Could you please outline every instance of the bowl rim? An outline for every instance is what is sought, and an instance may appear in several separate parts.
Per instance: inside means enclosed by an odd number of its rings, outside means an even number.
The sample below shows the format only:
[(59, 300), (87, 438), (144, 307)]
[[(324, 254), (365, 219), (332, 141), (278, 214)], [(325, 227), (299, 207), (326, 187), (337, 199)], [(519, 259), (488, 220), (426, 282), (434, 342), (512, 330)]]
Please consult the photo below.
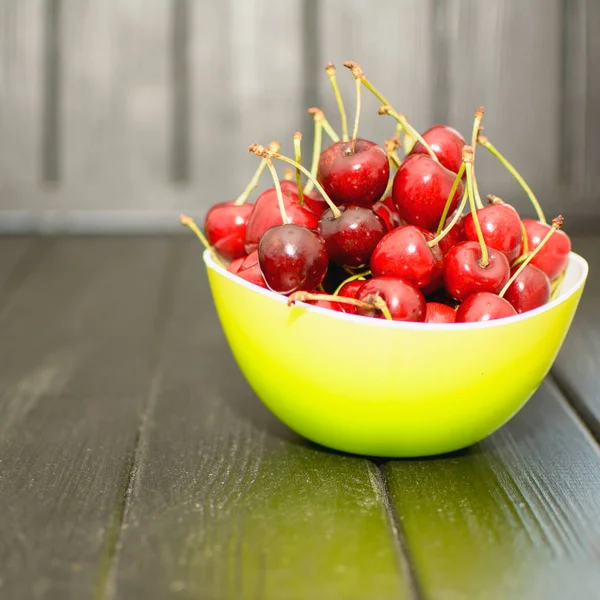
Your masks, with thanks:
[[(578, 265), (580, 272), (579, 277), (570, 288), (561, 290), (557, 298), (536, 309), (510, 317), (482, 322), (456, 323), (432, 323), (397, 321), (391, 321), (364, 316), (334, 311), (302, 302), (295, 303), (295, 307), (300, 307), (308, 312), (316, 313), (340, 320), (360, 324), (391, 329), (431, 331), (456, 331), (488, 329), (508, 325), (533, 318), (538, 315), (548, 312), (569, 299), (585, 284), (589, 271), (589, 266), (585, 258), (576, 253), (571, 251), (569, 257), (567, 268), (572, 264)], [(218, 273), (233, 282), (261, 295), (283, 304), (287, 304), (286, 297), (270, 290), (263, 288), (245, 280), (228, 271), (215, 262), (210, 249), (204, 249), (203, 258), (206, 267)]]

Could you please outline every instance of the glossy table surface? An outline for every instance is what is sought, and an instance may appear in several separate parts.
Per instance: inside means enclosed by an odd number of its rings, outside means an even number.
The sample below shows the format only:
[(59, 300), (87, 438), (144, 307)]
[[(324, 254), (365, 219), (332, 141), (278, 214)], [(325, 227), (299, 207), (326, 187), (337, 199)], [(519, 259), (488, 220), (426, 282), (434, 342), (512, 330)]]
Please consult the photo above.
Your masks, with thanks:
[(307, 599), (551, 599), (600, 597), (600, 339), (600, 238), (575, 238), (573, 248), (588, 259), (592, 270), (578, 314), (553, 370), (532, 400), (511, 422), (483, 443), (456, 454), (422, 460), (374, 460), (331, 452), (304, 441), (273, 418), (251, 392), (232, 359), (213, 308), (197, 242), (185, 236), (174, 237), (0, 238), (0, 598), (13, 599)]

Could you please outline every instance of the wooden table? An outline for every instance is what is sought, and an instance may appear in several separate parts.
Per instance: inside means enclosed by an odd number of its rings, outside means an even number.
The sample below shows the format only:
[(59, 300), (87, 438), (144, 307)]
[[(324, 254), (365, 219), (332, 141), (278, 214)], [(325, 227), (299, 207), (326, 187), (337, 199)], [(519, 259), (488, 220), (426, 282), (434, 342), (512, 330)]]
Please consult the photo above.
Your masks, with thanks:
[(576, 320), (552, 373), (523, 411), (490, 439), (461, 453), (423, 460), (375, 461), (328, 451), (304, 441), (276, 421), (252, 394), (233, 362), (212, 305), (197, 243), (189, 237), (110, 238), (2, 238), (0, 247), (0, 598), (9, 600), (111, 598), (284, 599), (577, 599), (600, 598), (600, 359), (600, 278), (600, 239), (575, 239), (575, 248), (591, 261), (591, 276)]

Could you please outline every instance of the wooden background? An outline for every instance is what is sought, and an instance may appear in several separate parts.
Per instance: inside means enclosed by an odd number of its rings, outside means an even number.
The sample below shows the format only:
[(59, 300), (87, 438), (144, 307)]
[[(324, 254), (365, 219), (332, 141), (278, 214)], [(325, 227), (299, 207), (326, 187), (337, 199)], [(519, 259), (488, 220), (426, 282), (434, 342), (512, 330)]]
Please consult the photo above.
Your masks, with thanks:
[[(486, 105), (485, 132), (522, 171), (551, 215), (560, 211), (578, 228), (600, 217), (600, 74), (600, 1), (591, 0), (0, 0), (0, 231), (124, 231), (177, 229), (178, 212), (187, 211), (200, 216), (212, 202), (234, 198), (248, 179), (258, 159), (245, 153), (250, 142), (280, 139), (289, 153), (292, 132), (302, 129), (308, 163), (311, 122), (304, 109), (315, 104), (323, 107), (336, 127), (339, 119), (323, 67), (326, 61), (356, 60), (390, 100), (421, 130), (437, 121), (448, 123), (468, 132), (476, 106)], [(492, 192), (526, 207), (519, 189), (494, 161), (482, 152), (478, 156), (478, 172), (484, 193)], [(390, 119), (376, 115), (377, 101), (366, 96), (361, 134), (381, 142), (393, 129)], [(340, 68), (339, 76), (351, 116), (355, 110), (351, 75)]]

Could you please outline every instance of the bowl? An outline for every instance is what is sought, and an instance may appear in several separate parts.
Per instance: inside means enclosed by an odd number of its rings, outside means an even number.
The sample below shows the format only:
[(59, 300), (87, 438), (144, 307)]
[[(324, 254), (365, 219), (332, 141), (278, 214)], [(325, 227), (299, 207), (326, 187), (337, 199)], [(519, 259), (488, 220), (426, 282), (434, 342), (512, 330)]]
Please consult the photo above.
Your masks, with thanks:
[(409, 457), (441, 454), (467, 447), (483, 439), (507, 422), (530, 398), (549, 371), (567, 333), (578, 306), (588, 272), (587, 261), (572, 252), (558, 298), (533, 311), (505, 319), (481, 323), (432, 324), (389, 321), (341, 313), (301, 303), (288, 308), (286, 298), (245, 281), (219, 267), (206, 250), (204, 258), (213, 299), (225, 335), (241, 371), (258, 397), (282, 422), (302, 436), (321, 445), (343, 452), (382, 457)]

